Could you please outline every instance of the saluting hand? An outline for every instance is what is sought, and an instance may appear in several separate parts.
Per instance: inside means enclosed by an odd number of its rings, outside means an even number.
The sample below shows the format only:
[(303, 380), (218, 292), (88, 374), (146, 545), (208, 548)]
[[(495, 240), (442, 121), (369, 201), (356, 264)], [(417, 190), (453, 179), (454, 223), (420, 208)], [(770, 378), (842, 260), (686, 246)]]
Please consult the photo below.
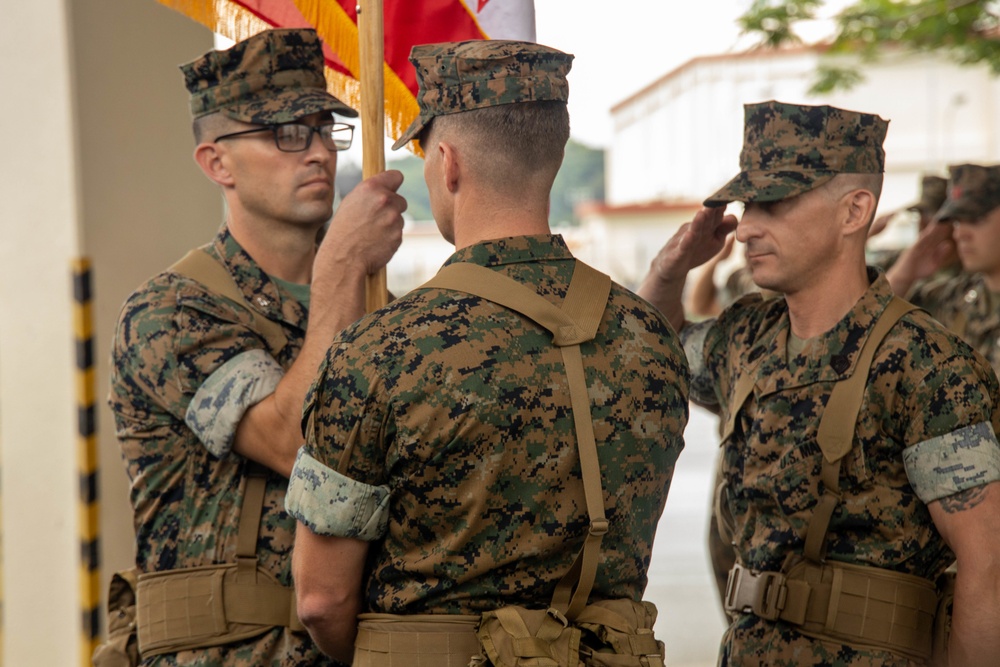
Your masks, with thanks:
[(650, 271), (637, 293), (660, 309), (677, 331), (683, 328), (685, 321), (681, 298), (686, 277), (690, 270), (704, 263), (720, 252), (724, 246), (728, 235), (736, 229), (737, 223), (735, 216), (725, 215), (722, 207), (701, 209), (689, 223), (685, 223), (664, 246), (651, 263)]
[(669, 281), (683, 279), (690, 270), (707, 262), (719, 253), (725, 245), (727, 236), (736, 229), (737, 219), (732, 215), (724, 215), (724, 207), (702, 208), (689, 223), (685, 223), (663, 247), (652, 262), (651, 273), (655, 274), (662, 280)]

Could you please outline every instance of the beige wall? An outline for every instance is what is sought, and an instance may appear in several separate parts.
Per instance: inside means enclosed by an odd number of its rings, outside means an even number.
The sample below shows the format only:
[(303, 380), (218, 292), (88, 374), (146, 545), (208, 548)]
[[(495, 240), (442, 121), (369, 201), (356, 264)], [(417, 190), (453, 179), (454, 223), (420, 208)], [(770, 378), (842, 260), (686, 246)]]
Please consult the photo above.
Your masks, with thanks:
[(150, 0), (36, 0), (6, 3), (0, 33), (0, 89), (5, 91), (0, 113), (4, 149), (0, 163), (0, 487), (2, 495), (3, 665), (81, 665), (76, 427), (70, 261), (81, 253), (90, 257), (93, 266), (100, 464), (103, 592), (112, 571), (130, 565), (133, 547), (127, 484), (115, 442), (113, 420), (106, 406), (109, 344), (122, 299), (145, 278), (182, 255), (187, 248), (210, 240), (221, 220), (221, 199), (191, 160), (192, 143), (186, 93), (177, 66), (212, 47), (211, 32)]

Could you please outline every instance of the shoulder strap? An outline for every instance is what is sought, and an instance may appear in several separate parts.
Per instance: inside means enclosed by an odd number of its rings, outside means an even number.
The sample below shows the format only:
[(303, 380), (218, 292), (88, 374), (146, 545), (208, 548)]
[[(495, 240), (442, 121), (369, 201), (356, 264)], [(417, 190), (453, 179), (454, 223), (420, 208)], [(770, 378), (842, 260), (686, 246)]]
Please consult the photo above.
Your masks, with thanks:
[(251, 306), (225, 266), (202, 249), (195, 249), (190, 251), (181, 259), (171, 266), (169, 270), (201, 283), (211, 291), (240, 305), (249, 313), (252, 321), (251, 328), (264, 338), (272, 354), (277, 354), (287, 343), (287, 337), (279, 324), (264, 317)]
[[(262, 316), (250, 306), (242, 292), (225, 266), (201, 248), (190, 251), (180, 260), (171, 266), (169, 270), (199, 282), (213, 292), (230, 300), (244, 308), (250, 314), (252, 321), (251, 328), (263, 337), (272, 354), (277, 354), (287, 343), (287, 339), (280, 325)], [(256, 550), (268, 474), (268, 470), (260, 464), (247, 460), (247, 484), (241, 507), (237, 538), (237, 575), (241, 582), (255, 582), (257, 577), (257, 561)]]
[(824, 559), (826, 536), (832, 515), (841, 498), (839, 489), (840, 473), (843, 459), (852, 449), (857, 422), (875, 353), (894, 325), (907, 313), (917, 307), (895, 296), (882, 312), (867, 338), (856, 362), (854, 372), (850, 377), (835, 384), (824, 411), (817, 433), (817, 439), (823, 454), (821, 477), (823, 484), (823, 493), (809, 522), (803, 554), (811, 561), (820, 562)]
[(553, 334), (553, 343), (560, 348), (567, 375), (590, 526), (583, 548), (571, 568), (558, 584), (552, 602), (553, 607), (572, 620), (586, 604), (596, 576), (601, 542), (608, 526), (603, 504), (603, 490), (580, 344), (594, 338), (606, 307), (611, 286), (610, 278), (578, 260), (562, 309), (522, 284), (503, 274), (485, 267), (466, 263), (456, 263), (443, 267), (437, 275), (422, 286), (465, 292), (495, 302), (529, 318)]

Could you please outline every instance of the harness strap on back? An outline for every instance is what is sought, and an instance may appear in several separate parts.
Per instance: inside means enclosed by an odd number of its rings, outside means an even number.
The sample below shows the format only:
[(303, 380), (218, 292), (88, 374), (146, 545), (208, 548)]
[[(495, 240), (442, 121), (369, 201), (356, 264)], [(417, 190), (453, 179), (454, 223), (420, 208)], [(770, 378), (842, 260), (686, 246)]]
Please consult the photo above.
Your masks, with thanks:
[(552, 606), (571, 620), (585, 607), (596, 577), (601, 541), (608, 528), (603, 502), (603, 490), (580, 344), (594, 338), (606, 307), (611, 286), (611, 278), (577, 260), (562, 309), (512, 278), (488, 268), (468, 263), (455, 263), (443, 267), (436, 276), (422, 286), (464, 292), (495, 302), (527, 317), (553, 334), (553, 343), (560, 348), (566, 370), (577, 440), (590, 527), (582, 549), (570, 569), (559, 582), (553, 597)]

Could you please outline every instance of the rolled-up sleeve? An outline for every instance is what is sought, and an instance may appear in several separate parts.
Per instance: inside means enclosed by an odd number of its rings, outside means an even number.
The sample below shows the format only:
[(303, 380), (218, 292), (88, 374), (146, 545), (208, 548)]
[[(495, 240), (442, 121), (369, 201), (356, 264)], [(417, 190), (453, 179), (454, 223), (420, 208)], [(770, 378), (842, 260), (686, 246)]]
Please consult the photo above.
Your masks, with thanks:
[(1000, 480), (1000, 446), (991, 423), (981, 422), (919, 443), (905, 450), (903, 456), (907, 476), (917, 495), (925, 504), (976, 487)]
[(264, 350), (254, 349), (237, 355), (215, 370), (200, 386), (189, 403), (185, 415), (185, 422), (207, 449), (217, 457), (225, 457), (232, 449), (237, 427), (248, 409), (274, 392), (284, 373), (280, 365)]
[(369, 541), (380, 539), (386, 532), (390, 492), (388, 486), (374, 486), (353, 480), (330, 468), (309, 455), (304, 448), (299, 451), (290, 479), (285, 501), (286, 511), (316, 534), (327, 536), (346, 537)]

